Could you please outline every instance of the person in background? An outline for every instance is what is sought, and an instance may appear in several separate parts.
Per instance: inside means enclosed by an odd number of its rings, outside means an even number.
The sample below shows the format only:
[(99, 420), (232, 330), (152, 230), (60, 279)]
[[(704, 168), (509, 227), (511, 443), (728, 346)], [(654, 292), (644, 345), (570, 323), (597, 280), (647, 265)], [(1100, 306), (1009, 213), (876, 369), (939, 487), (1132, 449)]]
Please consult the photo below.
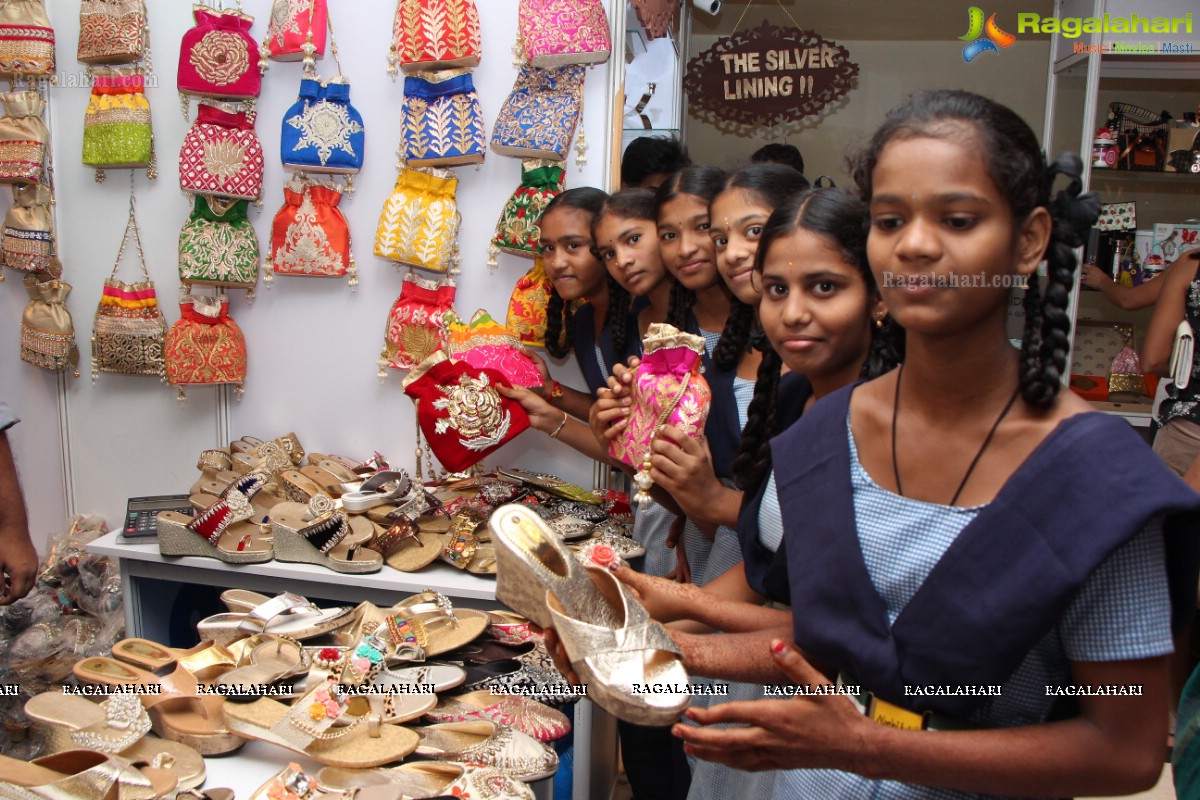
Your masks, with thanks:
[[(1194, 335), (1200, 327), (1200, 250), (1173, 263), (1164, 274), (1150, 283), (1160, 284), (1159, 294), (1142, 349), (1141, 362), (1144, 372), (1169, 377), (1170, 362), (1176, 330), (1182, 321), (1189, 321)], [(1184, 476), (1200, 454), (1200, 350), (1195, 350), (1190, 370), (1191, 377), (1186, 388), (1181, 389), (1172, 384), (1167, 387), (1167, 397), (1160, 406), (1153, 449), (1177, 475)]]
[(12, 410), (4, 401), (0, 400), (0, 572), (3, 576), (3, 586), (0, 592), (0, 605), (8, 605), (25, 596), (33, 587), (38, 565), (38, 557), (30, 536), (26, 508), (13, 456), (7, 436), (7, 430), (19, 421)]
[(752, 154), (750, 158), (752, 163), (773, 163), (789, 166), (802, 174), (804, 173), (804, 161), (801, 153), (796, 146), (789, 144), (772, 143), (764, 146)]
[(621, 189), (642, 188), (656, 190), (669, 177), (676, 172), (691, 165), (691, 161), (683, 147), (673, 139), (661, 137), (639, 137), (631, 142), (626, 149), (622, 158), (621, 171)]

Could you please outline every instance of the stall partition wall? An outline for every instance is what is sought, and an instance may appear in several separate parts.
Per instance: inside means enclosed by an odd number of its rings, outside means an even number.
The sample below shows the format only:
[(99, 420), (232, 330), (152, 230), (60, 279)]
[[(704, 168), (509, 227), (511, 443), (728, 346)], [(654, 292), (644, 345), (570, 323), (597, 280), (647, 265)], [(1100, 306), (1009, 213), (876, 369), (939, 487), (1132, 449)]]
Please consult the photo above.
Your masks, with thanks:
[[(119, 526), (129, 496), (186, 492), (195, 479), (197, 454), (246, 434), (267, 438), (294, 430), (308, 450), (362, 457), (378, 450), (409, 471), (415, 465), (416, 427), (413, 405), (400, 388), (404, 373), (393, 372), (381, 383), (377, 364), (389, 309), (401, 290), (404, 271), (372, 254), (379, 212), (396, 180), (396, 147), (400, 143), (403, 76), (394, 83), (385, 72), (396, 0), (329, 0), (341, 62), (366, 129), (365, 168), (341, 206), (349, 221), (361, 284), (354, 294), (343, 280), (278, 277), (270, 290), (261, 282), (252, 305), (239, 290), (230, 290), (232, 316), (245, 332), (250, 353), (244, 398), (219, 387), (189, 387), (184, 405), (157, 379), (100, 375), (93, 384), (89, 339), (102, 284), (112, 268), (126, 220), (129, 172), (112, 170), (102, 184), (79, 161), (89, 85), (84, 68), (73, 60), (78, 33), (79, 0), (46, 0), (58, 43), (58, 86), (50, 89), (49, 121), (54, 145), (59, 241), (81, 353), (80, 378), (63, 380), (18, 360), (19, 320), (26, 296), (19, 276), (10, 270), (0, 292), (5, 324), (0, 332), (0, 394), (18, 410), (23, 422), (11, 432), (39, 549), (75, 513), (97, 513)], [(169, 322), (178, 319), (177, 241), (192, 204), (179, 190), (177, 155), (188, 126), (180, 110), (175, 78), (181, 38), (192, 22), (189, 2), (148, 2), (154, 66), (148, 80), (160, 174), (155, 182), (135, 172), (136, 199), (150, 271)], [(489, 152), (483, 166), (458, 168), (462, 264), (455, 307), (465, 318), (481, 307), (503, 320), (513, 285), (533, 262), (503, 253), (496, 268), (487, 267), (488, 243), (504, 202), (520, 182), (521, 161)], [(259, 103), (257, 131), (268, 157), (263, 204), (250, 212), (264, 253), (268, 251), (271, 220), (282, 203), (285, 175), (279, 156), (282, 119), (298, 93), (302, 65), (271, 62)], [(484, 42), (482, 65), (473, 73), (489, 132), (517, 74), (512, 51), (517, 29), (517, 0), (479, 0)], [(590, 148), (584, 169), (568, 160), (566, 185), (607, 187), (613, 136), (612, 107), (621, 81), (606, 64), (587, 73), (584, 127)], [(593, 480), (593, 462), (531, 430), (489, 457), (485, 463), (547, 470), (589, 486)], [(253, 35), (264, 38), (271, 0), (243, 0), (244, 10), (256, 17)], [(569, 385), (584, 386), (573, 361), (550, 364), (554, 377)], [(615, 31), (624, 30), (624, 4), (605, 1)], [(317, 64), (322, 77), (332, 77), (336, 67), (328, 55)], [(128, 252), (121, 275), (133, 281), (137, 263)]]

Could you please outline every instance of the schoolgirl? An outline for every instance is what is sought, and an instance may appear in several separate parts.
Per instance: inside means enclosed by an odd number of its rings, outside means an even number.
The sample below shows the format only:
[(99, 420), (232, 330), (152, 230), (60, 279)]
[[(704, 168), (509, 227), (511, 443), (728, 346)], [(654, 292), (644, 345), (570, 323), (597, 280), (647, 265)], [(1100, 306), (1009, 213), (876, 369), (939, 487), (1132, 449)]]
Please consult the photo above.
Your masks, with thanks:
[[(781, 641), (743, 655), (741, 675), (781, 673), (799, 685), (841, 680), (847, 693), (730, 704), (687, 712), (701, 726), (673, 728), (697, 757), (751, 768), (793, 769), (776, 781), (776, 797), (900, 798), (1056, 797), (1137, 792), (1154, 784), (1161, 770), (1166, 714), (1166, 655), (1172, 651), (1172, 600), (1179, 621), (1195, 607), (1195, 536), (1200, 498), (1162, 465), (1123, 420), (1101, 414), (1061, 387), (1071, 327), (1066, 308), (1075, 268), (1074, 251), (1099, 213), (1095, 197), (1079, 195), (1081, 161), (1072, 154), (1047, 167), (1033, 131), (1010, 109), (968, 92), (922, 93), (891, 112), (856, 164), (855, 179), (870, 208), (869, 259), (889, 311), (906, 330), (906, 355), (899, 370), (826, 396), (772, 443), (796, 646)], [(1009, 346), (1005, 330), (1008, 287), (1013, 275), (1029, 277), (1021, 351)], [(1083, 694), (1076, 687), (1139, 686), (1139, 695)], [(1043, 257), (1048, 264), (1045, 289), (1033, 278)], [(761, 633), (727, 637), (744, 647)], [(1054, 178), (1066, 177), (1066, 188), (1052, 195)], [(711, 723), (744, 723), (737, 729), (709, 727)]]

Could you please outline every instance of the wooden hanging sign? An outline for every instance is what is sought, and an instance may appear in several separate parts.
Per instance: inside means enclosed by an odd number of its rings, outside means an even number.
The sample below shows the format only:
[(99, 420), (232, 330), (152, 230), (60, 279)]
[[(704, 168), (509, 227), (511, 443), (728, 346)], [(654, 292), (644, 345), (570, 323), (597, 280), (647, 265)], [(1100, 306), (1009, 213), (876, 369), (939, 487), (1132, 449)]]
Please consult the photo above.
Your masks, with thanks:
[(684, 83), (690, 113), (701, 119), (768, 128), (820, 115), (824, 109), (845, 96), (856, 84), (859, 66), (850, 61), (846, 48), (811, 31), (775, 26), (765, 21), (757, 27), (741, 30), (717, 40), (714, 45), (689, 62)]

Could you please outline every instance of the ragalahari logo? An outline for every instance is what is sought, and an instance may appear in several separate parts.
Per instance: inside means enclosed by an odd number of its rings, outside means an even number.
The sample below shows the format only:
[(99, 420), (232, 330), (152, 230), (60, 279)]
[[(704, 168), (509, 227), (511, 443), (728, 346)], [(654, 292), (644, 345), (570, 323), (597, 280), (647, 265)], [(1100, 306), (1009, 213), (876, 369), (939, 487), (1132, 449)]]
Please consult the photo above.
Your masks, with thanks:
[(985, 52), (999, 52), (999, 48), (1006, 48), (1012, 45), (1016, 40), (1015, 36), (1000, 29), (996, 22), (994, 13), (984, 21), (984, 13), (981, 8), (973, 6), (968, 9), (969, 19), (969, 29), (967, 33), (958, 38), (969, 43), (963, 49), (964, 60), (969, 63), (977, 56)]

